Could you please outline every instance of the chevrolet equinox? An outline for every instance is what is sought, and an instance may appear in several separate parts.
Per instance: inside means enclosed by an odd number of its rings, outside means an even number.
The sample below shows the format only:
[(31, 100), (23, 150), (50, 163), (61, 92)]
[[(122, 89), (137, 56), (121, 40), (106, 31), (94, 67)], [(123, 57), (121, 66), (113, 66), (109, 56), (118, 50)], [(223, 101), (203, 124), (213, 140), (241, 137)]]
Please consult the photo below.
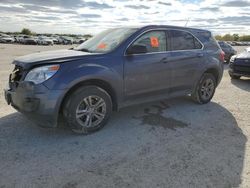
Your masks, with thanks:
[(127, 27), (111, 29), (104, 31), (75, 48), (69, 49), (36, 53), (20, 57), (13, 61), (15, 67), (9, 78), (9, 88), (4, 90), (6, 102), (19, 111), (32, 119), (42, 126), (49, 127), (56, 127), (59, 117), (64, 118), (71, 129), (77, 133), (86, 134), (100, 129), (105, 125), (113, 111), (129, 105), (180, 96), (189, 95), (197, 102), (201, 104), (207, 103), (211, 100), (222, 77), (223, 71), (224, 53), (210, 32), (205, 30), (184, 27), (166, 26), (153, 26), (140, 27)]

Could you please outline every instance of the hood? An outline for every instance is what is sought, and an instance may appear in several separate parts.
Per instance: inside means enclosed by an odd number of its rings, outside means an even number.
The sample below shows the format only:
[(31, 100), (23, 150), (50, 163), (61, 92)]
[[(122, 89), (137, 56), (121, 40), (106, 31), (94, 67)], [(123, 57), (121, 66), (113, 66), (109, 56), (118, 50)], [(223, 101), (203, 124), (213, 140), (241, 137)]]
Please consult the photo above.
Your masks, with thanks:
[(235, 57), (231, 57), (234, 59), (232, 59), (234, 63), (235, 64), (245, 66), (250, 66), (250, 52), (245, 51), (241, 53), (242, 54), (236, 55)]
[(250, 51), (245, 51), (236, 56), (236, 58), (241, 59), (250, 59)]
[(80, 51), (72, 50), (57, 50), (55, 51), (48, 51), (35, 53), (28, 55), (22, 56), (14, 60), (14, 64), (21, 66), (24, 68), (28, 68), (35, 65), (51, 63), (60, 63), (81, 58), (83, 56), (90, 55), (94, 55), (94, 53), (89, 53)]

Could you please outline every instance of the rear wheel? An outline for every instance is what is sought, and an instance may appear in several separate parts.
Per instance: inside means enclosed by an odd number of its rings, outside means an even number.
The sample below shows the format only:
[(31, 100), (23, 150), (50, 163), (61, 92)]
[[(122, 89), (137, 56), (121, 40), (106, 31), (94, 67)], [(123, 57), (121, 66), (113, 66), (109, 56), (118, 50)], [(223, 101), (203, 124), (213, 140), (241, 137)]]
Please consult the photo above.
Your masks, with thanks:
[(201, 104), (206, 104), (206, 103), (210, 102), (215, 92), (216, 88), (216, 80), (214, 75), (210, 73), (205, 73), (200, 80), (192, 94), (192, 98), (197, 102)]
[(80, 134), (87, 134), (98, 130), (104, 127), (110, 116), (112, 111), (112, 103), (111, 98), (107, 92), (100, 88), (95, 86), (87, 86), (79, 89), (71, 95), (68, 99), (64, 108), (64, 115), (67, 120), (68, 124), (73, 132)]

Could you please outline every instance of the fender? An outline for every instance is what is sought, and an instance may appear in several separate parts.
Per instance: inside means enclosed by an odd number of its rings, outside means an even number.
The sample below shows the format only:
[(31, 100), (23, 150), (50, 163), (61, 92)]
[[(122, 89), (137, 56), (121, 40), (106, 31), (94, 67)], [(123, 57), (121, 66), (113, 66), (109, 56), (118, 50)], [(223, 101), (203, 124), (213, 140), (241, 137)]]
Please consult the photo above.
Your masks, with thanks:
[[(57, 117), (55, 118), (57, 119), (60, 109), (62, 103), (64, 98), (69, 91), (75, 86), (83, 82), (90, 80), (98, 80), (103, 81), (107, 83), (111, 86), (115, 93), (117, 98), (116, 99), (118, 104), (123, 98), (123, 78), (122, 74), (116, 71), (110, 67), (105, 66), (105, 62), (104, 65), (103, 65), (95, 63), (84, 63), (74, 62), (70, 63), (64, 64), (60, 67), (61, 74), (56, 74), (53, 80), (49, 80), (43, 84), (47, 87), (52, 90), (60, 90), (61, 94), (58, 100), (57, 101), (56, 107), (54, 113)], [(117, 63), (115, 63), (115, 66), (120, 65)], [(121, 72), (123, 67), (121, 63)], [(79, 63), (76, 67), (75, 63)]]

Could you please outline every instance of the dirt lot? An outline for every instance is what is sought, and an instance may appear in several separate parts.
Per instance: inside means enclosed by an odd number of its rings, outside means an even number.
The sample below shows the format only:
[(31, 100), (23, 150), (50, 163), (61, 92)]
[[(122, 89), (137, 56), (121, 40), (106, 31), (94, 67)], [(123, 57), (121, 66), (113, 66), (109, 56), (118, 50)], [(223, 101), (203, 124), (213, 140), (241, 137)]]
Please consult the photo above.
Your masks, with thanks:
[[(225, 65), (225, 73), (222, 81), (216, 92), (212, 102), (206, 105), (197, 105), (188, 98), (183, 98), (135, 106), (124, 109), (118, 113), (114, 113), (110, 121), (106, 127), (97, 133), (87, 136), (76, 136), (66, 128), (56, 129), (48, 129), (40, 128), (7, 105), (1, 91), (0, 98), (0, 188), (15, 187), (59, 187), (68, 188), (85, 187), (89, 188), (96, 187), (134, 187), (150, 188), (159, 187), (209, 187), (213, 188), (250, 187), (250, 79), (232, 81), (227, 73), (227, 65)], [(0, 91), (7, 85), (8, 75), (13, 68), (10, 63), (15, 57), (38, 51), (57, 49), (67, 47), (63, 46), (44, 47), (40, 46), (0, 45)], [(236, 49), (241, 52), (242, 47)]]

